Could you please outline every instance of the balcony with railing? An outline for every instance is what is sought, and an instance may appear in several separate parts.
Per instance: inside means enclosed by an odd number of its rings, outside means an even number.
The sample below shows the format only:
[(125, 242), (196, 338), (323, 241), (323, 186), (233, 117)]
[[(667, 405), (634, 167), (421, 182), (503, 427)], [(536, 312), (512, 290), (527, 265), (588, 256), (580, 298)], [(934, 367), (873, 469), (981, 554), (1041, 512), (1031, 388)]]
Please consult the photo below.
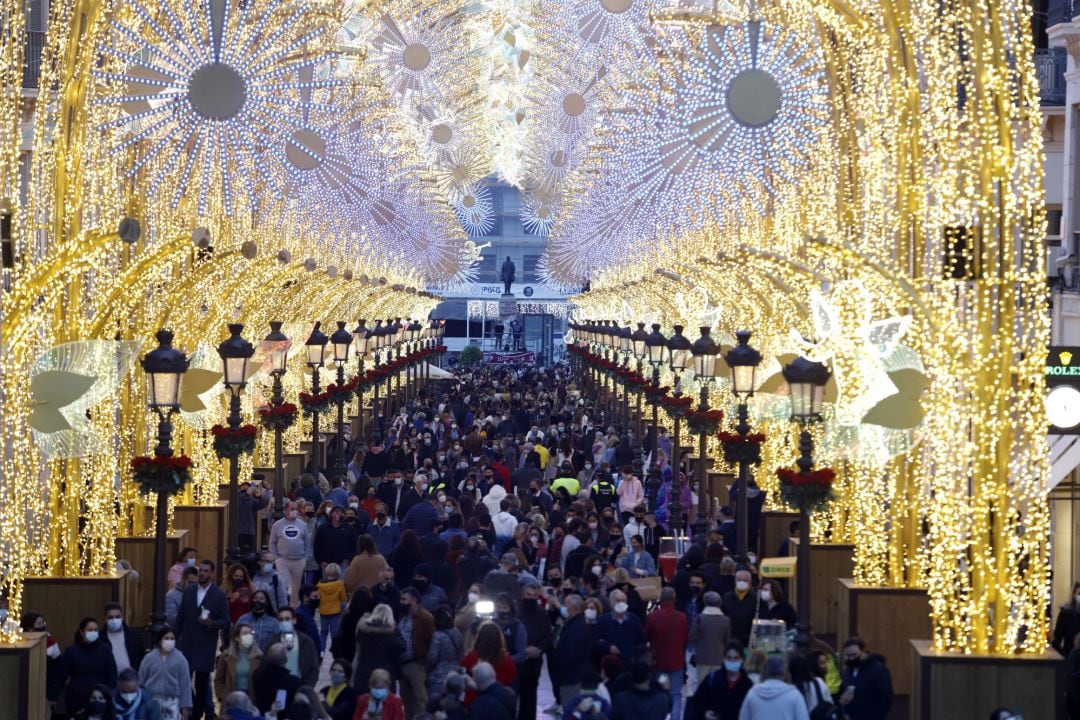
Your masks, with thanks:
[(1066, 98), (1066, 87), (1065, 74), (1067, 63), (1067, 51), (1060, 47), (1036, 49), (1034, 59), (1035, 70), (1039, 84), (1041, 105), (1064, 105)]
[(22, 87), (28, 89), (35, 89), (39, 87), (41, 57), (45, 41), (45, 32), (28, 31), (24, 55), (24, 62)]

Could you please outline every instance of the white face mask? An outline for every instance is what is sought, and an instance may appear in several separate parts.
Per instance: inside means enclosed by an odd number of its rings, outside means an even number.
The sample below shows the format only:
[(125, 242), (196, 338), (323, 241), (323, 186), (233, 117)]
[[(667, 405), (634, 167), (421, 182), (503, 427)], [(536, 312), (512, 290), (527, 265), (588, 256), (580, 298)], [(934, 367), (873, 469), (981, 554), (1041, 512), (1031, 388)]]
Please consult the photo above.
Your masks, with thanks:
[(628, 603), (624, 602), (619, 602), (614, 604), (613, 609), (618, 614), (625, 614), (628, 610)]
[(138, 696), (138, 692), (131, 693), (119, 693), (124, 702), (130, 705)]
[(761, 600), (767, 603), (772, 600), (772, 595), (771, 590), (765, 589), (760, 591), (760, 596)]
[(175, 639), (163, 639), (161, 642), (161, 648), (163, 652), (167, 653), (171, 653), (175, 649), (176, 641)]
[(749, 588), (749, 582), (741, 580), (740, 581), (736, 581), (735, 585), (736, 589), (740, 592), (746, 592)]
[(468, 602), (474, 604), (479, 601), (480, 597), (478, 593), (472, 592), (468, 592)]
[(598, 565), (594, 565), (591, 569), (591, 572), (598, 577), (602, 574), (602, 566)]
[(585, 617), (587, 621), (595, 621), (597, 617), (597, 611), (593, 608), (586, 608), (584, 612)]

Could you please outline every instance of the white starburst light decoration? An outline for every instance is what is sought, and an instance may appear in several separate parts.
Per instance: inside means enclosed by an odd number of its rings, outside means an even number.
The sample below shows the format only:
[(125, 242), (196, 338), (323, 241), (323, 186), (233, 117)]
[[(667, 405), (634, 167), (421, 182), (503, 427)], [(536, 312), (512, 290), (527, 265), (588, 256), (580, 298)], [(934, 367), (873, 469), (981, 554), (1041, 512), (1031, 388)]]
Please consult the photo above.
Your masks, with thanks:
[(616, 139), (587, 159), (595, 175), (577, 175), (573, 207), (554, 228), (551, 247), (553, 272), (572, 278), (584, 278), (589, 268), (616, 262), (644, 240), (657, 248), (679, 234), (701, 227), (706, 221), (741, 222), (748, 212), (759, 214), (792, 193), (813, 152), (821, 142), (828, 126), (829, 103), (822, 62), (816, 51), (783, 26), (750, 22), (741, 25), (711, 27), (697, 46), (683, 44), (679, 53), (658, 53), (652, 62), (641, 62), (641, 70), (617, 103), (634, 111), (621, 114), (608, 129)]
[(197, 211), (203, 215), (218, 196), (224, 213), (231, 214), (240, 196), (256, 209), (258, 180), (273, 174), (260, 150), (280, 140), (284, 123), (316, 106), (302, 97), (313, 89), (334, 86), (338, 81), (313, 79), (310, 71), (332, 57), (307, 51), (323, 34), (319, 23), (312, 23), (305, 4), (273, 0), (263, 3), (217, 0), (195, 3), (179, 0), (161, 0), (153, 13), (138, 0), (126, 0), (132, 11), (131, 25), (112, 20), (114, 37), (99, 49), (107, 59), (107, 67), (94, 73), (100, 84), (93, 105), (122, 107), (124, 116), (101, 123), (100, 129), (116, 132), (131, 129), (112, 149), (115, 155), (137, 145), (141, 153), (126, 173), (130, 178), (147, 167), (151, 195), (168, 184), (174, 208), (188, 193), (198, 193)]
[(541, 190), (528, 193), (522, 196), (520, 215), (520, 219), (525, 230), (532, 234), (545, 237), (549, 234), (554, 225), (558, 209), (557, 205), (558, 201), (556, 196), (552, 193)]
[(478, 182), (464, 192), (459, 200), (453, 204), (454, 210), (462, 226), (469, 235), (473, 237), (485, 235), (494, 228), (494, 212), (490, 190), (484, 185)]

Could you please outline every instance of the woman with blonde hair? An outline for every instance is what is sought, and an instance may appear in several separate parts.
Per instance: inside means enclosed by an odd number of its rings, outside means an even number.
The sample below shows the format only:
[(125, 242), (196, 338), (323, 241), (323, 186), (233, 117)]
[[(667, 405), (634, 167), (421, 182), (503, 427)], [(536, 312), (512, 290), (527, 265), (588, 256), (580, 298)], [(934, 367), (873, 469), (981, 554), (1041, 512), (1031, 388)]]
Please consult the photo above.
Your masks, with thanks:
[(230, 644), (217, 658), (214, 676), (214, 691), (217, 698), (222, 699), (233, 692), (240, 691), (252, 696), (253, 681), (255, 672), (261, 664), (262, 653), (257, 643), (252, 626), (246, 623), (237, 623), (232, 628)]
[(392, 610), (388, 604), (380, 603), (361, 618), (356, 627), (356, 652), (354, 660), (353, 686), (358, 693), (363, 694), (369, 690), (369, 678), (374, 670), (382, 668), (388, 671), (392, 681), (396, 681), (400, 674), (400, 656), (406, 652), (405, 642), (396, 628)]
[(369, 677), (365, 678), (365, 687), (371, 688), (358, 698), (354, 720), (365, 720), (378, 718), (380, 720), (404, 720), (405, 716), (403, 699), (391, 691), (393, 679), (390, 673), (381, 668), (373, 670)]

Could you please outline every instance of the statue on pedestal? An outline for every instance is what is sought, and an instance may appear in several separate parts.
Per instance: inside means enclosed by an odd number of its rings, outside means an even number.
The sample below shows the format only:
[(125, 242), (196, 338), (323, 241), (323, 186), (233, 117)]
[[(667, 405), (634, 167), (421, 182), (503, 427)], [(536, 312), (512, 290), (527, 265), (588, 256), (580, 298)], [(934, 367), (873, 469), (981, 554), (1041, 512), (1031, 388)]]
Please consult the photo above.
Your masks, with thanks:
[(511, 285), (515, 278), (515, 272), (516, 268), (510, 257), (508, 255), (501, 268), (501, 279), (504, 285), (504, 295), (511, 295)]

